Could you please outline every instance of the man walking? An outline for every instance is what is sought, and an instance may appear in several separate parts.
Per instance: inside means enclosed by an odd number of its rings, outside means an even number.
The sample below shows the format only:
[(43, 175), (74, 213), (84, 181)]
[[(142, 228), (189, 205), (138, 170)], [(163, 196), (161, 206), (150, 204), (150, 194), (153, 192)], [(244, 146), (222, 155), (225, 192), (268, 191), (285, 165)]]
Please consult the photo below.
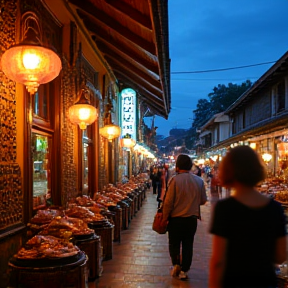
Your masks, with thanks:
[[(201, 219), (200, 212), (200, 205), (204, 205), (207, 201), (207, 197), (204, 182), (201, 177), (195, 175), (190, 171), (192, 167), (192, 160), (187, 154), (180, 154), (176, 161), (176, 175), (172, 177), (169, 183), (165, 198), (163, 204), (163, 221), (169, 221), (168, 227), (169, 247), (169, 251), (173, 267), (171, 273), (172, 276), (177, 277), (182, 280), (187, 280), (188, 278), (187, 272), (188, 272), (192, 263), (194, 235), (195, 235), (197, 228), (197, 219)], [(180, 248), (182, 244), (182, 256), (181, 258)]]

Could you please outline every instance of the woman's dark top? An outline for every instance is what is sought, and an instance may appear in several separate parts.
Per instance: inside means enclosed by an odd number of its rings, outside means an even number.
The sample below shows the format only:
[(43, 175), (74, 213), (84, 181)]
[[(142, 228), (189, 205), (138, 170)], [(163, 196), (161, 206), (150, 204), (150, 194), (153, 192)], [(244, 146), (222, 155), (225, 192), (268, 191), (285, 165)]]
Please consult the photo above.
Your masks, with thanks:
[(223, 287), (227, 287), (231, 288), (238, 287), (277, 287), (274, 263), (275, 242), (277, 238), (282, 237), (286, 235), (285, 222), (285, 217), (281, 204), (271, 199), (271, 201), (266, 206), (259, 208), (251, 208), (237, 201), (233, 196), (216, 202), (210, 233), (226, 238), (228, 240), (227, 244), (226, 267), (224, 274), (224, 281)]

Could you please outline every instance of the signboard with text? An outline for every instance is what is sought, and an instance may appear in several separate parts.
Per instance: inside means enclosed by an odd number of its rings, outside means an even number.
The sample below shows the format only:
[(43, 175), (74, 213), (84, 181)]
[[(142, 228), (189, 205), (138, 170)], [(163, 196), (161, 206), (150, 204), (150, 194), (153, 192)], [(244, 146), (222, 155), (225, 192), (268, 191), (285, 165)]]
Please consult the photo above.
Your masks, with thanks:
[(121, 96), (122, 100), (121, 105), (122, 113), (122, 122), (121, 120), (122, 125), (121, 130), (122, 128), (122, 137), (128, 133), (129, 134), (130, 134), (132, 139), (136, 140), (136, 93), (133, 89), (129, 88), (128, 88), (121, 90)]

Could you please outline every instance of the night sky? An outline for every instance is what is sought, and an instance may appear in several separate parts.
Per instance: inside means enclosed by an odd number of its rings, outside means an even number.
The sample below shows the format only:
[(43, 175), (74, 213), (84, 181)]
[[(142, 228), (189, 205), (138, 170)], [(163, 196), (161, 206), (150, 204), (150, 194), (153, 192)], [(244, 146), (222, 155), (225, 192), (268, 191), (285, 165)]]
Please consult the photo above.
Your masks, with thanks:
[[(274, 63), (258, 65), (264, 63), (277, 61), (288, 49), (288, 0), (168, 0), (169, 20), (169, 50), (171, 61), (171, 110), (168, 120), (160, 117), (156, 117), (154, 126), (158, 126), (157, 135), (168, 136), (170, 129), (175, 128), (187, 129), (191, 127), (193, 116), (193, 111), (196, 107), (198, 99), (208, 99), (208, 94), (212, 92), (213, 88), (219, 84), (235, 83), (240, 84), (248, 79), (254, 82), (262, 76)], [(196, 72), (252, 65), (258, 66), (214, 72)], [(146, 123), (150, 128), (152, 118), (145, 118)], [(192, 73), (175, 73), (177, 72), (194, 72)]]

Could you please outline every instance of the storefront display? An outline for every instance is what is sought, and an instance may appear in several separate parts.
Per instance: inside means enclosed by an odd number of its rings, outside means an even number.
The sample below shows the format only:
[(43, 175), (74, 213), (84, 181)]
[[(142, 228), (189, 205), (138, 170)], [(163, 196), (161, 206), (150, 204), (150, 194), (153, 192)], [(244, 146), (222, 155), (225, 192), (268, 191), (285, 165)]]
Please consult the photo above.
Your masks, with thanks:
[[(10, 287), (20, 287), (25, 286), (34, 288), (43, 287), (74, 287), (87, 288), (87, 281), (93, 281), (102, 275), (102, 261), (113, 259), (113, 241), (120, 241), (120, 234), (123, 229), (127, 229), (132, 217), (141, 208), (146, 195), (145, 192), (147, 188), (146, 178), (139, 176), (131, 179), (127, 183), (116, 186), (108, 185), (103, 191), (95, 193), (94, 199), (84, 195), (71, 200), (67, 205), (67, 210), (60, 207), (49, 208), (42, 210), (37, 210), (36, 214), (32, 217), (28, 225), (27, 235), (29, 239), (18, 252), (10, 260), (9, 264), (13, 276)], [(63, 282), (69, 275), (70, 279), (63, 284)], [(48, 274), (51, 279), (47, 280)]]

